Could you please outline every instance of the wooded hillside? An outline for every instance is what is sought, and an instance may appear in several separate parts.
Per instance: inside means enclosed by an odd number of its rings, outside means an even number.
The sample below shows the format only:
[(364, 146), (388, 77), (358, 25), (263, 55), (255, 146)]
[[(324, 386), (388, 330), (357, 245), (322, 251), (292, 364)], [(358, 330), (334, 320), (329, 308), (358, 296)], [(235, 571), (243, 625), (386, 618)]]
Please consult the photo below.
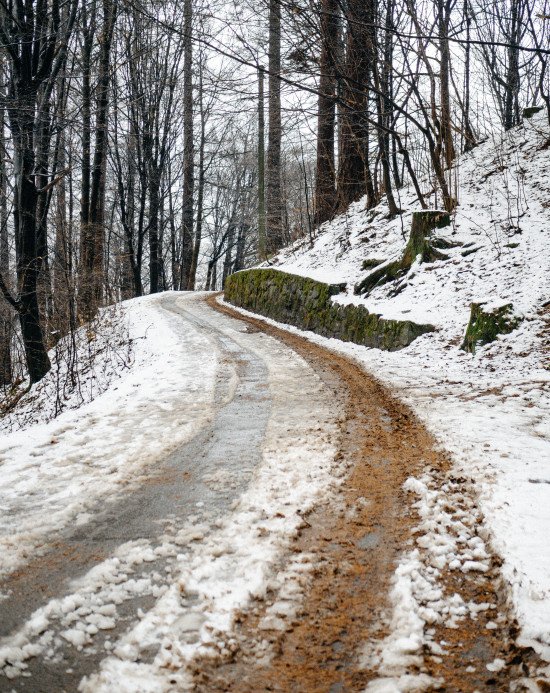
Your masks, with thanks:
[(267, 1), (242, 3), (142, 0), (9, 0), (0, 6), (0, 194), (0, 286), (3, 296), (0, 326), (0, 381), (9, 394), (13, 385), (38, 382), (50, 369), (49, 351), (59, 340), (95, 318), (99, 308), (124, 299), (165, 290), (219, 289), (229, 274), (266, 258), (298, 237), (314, 238), (318, 226), (363, 197), (369, 210), (385, 198), (390, 219), (401, 215), (400, 190), (412, 188), (419, 208), (438, 207), (452, 213), (461, 200), (455, 158), (496, 132), (511, 129), (539, 105), (550, 116), (548, 61), (549, 9), (547, 0), (427, 0)]

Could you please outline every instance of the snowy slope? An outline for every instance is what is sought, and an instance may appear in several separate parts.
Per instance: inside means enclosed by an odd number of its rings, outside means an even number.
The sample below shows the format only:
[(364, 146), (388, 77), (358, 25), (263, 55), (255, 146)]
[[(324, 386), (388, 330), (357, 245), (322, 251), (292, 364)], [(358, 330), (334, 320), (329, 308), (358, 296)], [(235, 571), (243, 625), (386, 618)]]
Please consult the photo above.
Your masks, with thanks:
[[(348, 213), (323, 226), (311, 247), (305, 238), (282, 252), (268, 264), (282, 270), (330, 282), (348, 282), (348, 292), (336, 298), (340, 302), (363, 303), (369, 310), (395, 319), (400, 317), (435, 324), (437, 333), (422, 336), (402, 352), (390, 353), (310, 336), (331, 348), (348, 353), (396, 391), (417, 412), (444, 447), (454, 455), (457, 469), (474, 479), (493, 546), (504, 559), (503, 573), (511, 585), (515, 612), (522, 627), (521, 643), (532, 645), (550, 661), (550, 441), (550, 377), (547, 346), (550, 329), (546, 304), (550, 299), (550, 132), (542, 116), (492, 141), (488, 141), (460, 159), (452, 176), (458, 183), (460, 194), (454, 224), (440, 234), (462, 245), (448, 252), (448, 259), (414, 267), (403, 291), (392, 298), (390, 285), (377, 288), (365, 299), (353, 295), (353, 285), (368, 274), (361, 267), (364, 259), (398, 259), (408, 238), (412, 211), (419, 209), (411, 191), (401, 191), (400, 207), (406, 211), (398, 218), (389, 222), (384, 204), (367, 213), (362, 202), (352, 205)], [(472, 301), (493, 304), (512, 303), (516, 313), (525, 319), (515, 332), (477, 350), (475, 357), (460, 350)], [(432, 196), (430, 206), (437, 208), (439, 202)]]
[[(329, 282), (349, 282), (348, 297), (338, 299), (343, 302), (364, 302), (368, 308), (389, 318), (404, 318), (419, 322), (429, 321), (438, 327), (441, 346), (462, 338), (469, 315), (469, 304), (473, 301), (513, 302), (517, 312), (533, 319), (542, 303), (550, 298), (549, 258), (550, 254), (550, 147), (544, 146), (550, 134), (541, 117), (493, 141), (486, 142), (461, 159), (452, 175), (459, 185), (459, 204), (453, 225), (440, 234), (463, 245), (448, 252), (448, 260), (417, 268), (407, 287), (397, 299), (390, 297), (391, 285), (375, 289), (365, 301), (353, 296), (353, 285), (369, 273), (360, 268), (365, 259), (391, 260), (400, 257), (410, 228), (412, 211), (419, 209), (412, 189), (401, 191), (399, 204), (405, 213), (392, 221), (387, 220), (387, 210), (384, 204), (369, 212), (364, 210), (364, 200), (352, 205), (346, 214), (323, 226), (312, 248), (306, 238), (280, 253), (269, 265), (290, 272)], [(437, 208), (439, 200), (432, 196), (427, 198), (431, 207)]]

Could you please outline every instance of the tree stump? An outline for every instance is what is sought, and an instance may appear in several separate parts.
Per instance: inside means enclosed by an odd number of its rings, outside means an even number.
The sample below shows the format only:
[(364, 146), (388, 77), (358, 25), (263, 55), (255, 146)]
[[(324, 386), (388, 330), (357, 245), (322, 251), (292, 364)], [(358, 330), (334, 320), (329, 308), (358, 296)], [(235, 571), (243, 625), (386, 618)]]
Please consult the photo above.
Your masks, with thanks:
[(427, 263), (445, 259), (446, 255), (440, 251), (444, 249), (448, 249), (455, 246), (455, 244), (432, 235), (434, 230), (448, 226), (451, 221), (449, 212), (433, 210), (421, 210), (413, 213), (410, 236), (401, 259), (384, 265), (371, 273), (354, 288), (355, 294), (366, 295), (376, 287), (398, 279), (408, 272), (418, 257), (422, 263)]

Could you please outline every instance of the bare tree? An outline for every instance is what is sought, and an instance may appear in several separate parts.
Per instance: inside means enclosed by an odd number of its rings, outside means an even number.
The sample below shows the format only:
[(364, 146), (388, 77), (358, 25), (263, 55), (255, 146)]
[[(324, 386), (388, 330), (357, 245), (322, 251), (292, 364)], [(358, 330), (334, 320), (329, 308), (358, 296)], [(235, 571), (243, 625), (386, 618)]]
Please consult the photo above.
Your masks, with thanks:
[[(14, 151), (14, 216), (18, 297), (12, 296), (4, 279), (0, 280), (2, 292), (19, 316), (30, 382), (36, 383), (49, 371), (50, 364), (41, 323), (38, 295), (38, 284), (43, 261), (40, 251), (37, 214), (39, 197), (48, 193), (49, 186), (40, 187), (40, 178), (36, 170), (36, 160), (48, 158), (44, 151), (37, 151), (38, 147), (49, 147), (49, 141), (36, 136), (49, 114), (51, 97), (57, 76), (65, 59), (76, 16), (77, 5), (74, 0), (70, 0), (68, 17), (62, 22), (59, 0), (43, 0), (39, 2), (18, 3), (0, 8), (0, 36), (7, 55), (10, 78), (7, 106)], [(50, 184), (56, 184), (54, 176)]]

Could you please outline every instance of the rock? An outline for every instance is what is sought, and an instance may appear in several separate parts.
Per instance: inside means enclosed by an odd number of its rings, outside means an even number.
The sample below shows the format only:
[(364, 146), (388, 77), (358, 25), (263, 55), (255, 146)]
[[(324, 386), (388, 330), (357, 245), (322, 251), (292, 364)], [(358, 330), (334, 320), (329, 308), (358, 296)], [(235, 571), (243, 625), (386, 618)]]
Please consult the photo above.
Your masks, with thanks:
[(484, 309), (485, 303), (472, 303), (470, 320), (467, 327), (465, 337), (461, 347), (463, 350), (473, 354), (477, 346), (481, 346), (495, 341), (500, 334), (510, 334), (520, 323), (522, 320), (513, 314), (513, 308), (512, 304), (507, 304), (490, 311)]
[(373, 269), (384, 263), (385, 261), (379, 259), (371, 258), (363, 261), (362, 265), (362, 269), (365, 270)]
[(523, 109), (522, 115), (524, 119), (530, 119), (536, 114), (540, 112), (544, 109), (544, 106), (531, 106), (533, 107), (528, 107)]

